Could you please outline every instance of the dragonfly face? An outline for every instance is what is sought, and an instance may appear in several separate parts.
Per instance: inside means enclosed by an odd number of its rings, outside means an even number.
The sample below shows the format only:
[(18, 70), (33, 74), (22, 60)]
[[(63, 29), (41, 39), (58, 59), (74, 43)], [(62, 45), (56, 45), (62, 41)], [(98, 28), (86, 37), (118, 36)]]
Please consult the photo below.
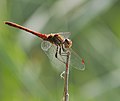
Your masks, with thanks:
[(72, 41), (69, 39), (65, 39), (64, 44), (65, 48), (68, 48), (66, 49), (71, 48), (72, 44)]

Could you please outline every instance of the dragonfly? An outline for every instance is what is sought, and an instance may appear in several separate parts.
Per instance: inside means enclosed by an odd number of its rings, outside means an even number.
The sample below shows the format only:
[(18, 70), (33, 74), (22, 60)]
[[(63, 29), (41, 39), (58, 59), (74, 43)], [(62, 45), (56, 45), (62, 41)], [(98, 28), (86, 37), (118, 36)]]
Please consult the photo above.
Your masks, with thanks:
[[(44, 52), (45, 52), (52, 62), (59, 61), (64, 64), (66, 64), (66, 58), (68, 53), (70, 53), (70, 67), (73, 67), (79, 70), (85, 70), (85, 64), (83, 59), (74, 51), (73, 51), (71, 47), (72, 47), (72, 42), (69, 38), (69, 36), (72, 34), (69, 32), (63, 32), (55, 33), (47, 34), (43, 34), (39, 32), (34, 31), (28, 28), (24, 27), (20, 25), (9, 21), (5, 21), (5, 25), (6, 24), (13, 27), (20, 29), (21, 29), (28, 32), (33, 34), (37, 36), (43, 40), (41, 44), (41, 47)], [(59, 65), (58, 63), (57, 66)]]

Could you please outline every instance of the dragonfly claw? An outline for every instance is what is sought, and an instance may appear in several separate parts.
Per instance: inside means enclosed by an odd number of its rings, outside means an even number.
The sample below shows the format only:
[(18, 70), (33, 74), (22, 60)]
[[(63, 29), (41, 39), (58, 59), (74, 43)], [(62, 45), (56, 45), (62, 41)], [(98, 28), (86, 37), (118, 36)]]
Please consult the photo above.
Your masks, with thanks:
[(64, 78), (65, 71), (63, 71), (60, 75), (60, 76), (63, 80)]

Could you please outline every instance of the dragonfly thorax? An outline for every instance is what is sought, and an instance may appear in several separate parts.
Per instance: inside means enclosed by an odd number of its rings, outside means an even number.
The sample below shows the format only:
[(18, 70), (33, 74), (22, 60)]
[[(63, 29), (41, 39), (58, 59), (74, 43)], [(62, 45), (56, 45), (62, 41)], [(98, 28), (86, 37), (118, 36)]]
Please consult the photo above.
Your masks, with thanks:
[(52, 34), (48, 35), (47, 41), (49, 41), (49, 42), (58, 46), (61, 46), (63, 44), (64, 40), (64, 39), (61, 35), (57, 34)]
[(56, 45), (57, 46), (65, 46), (63, 47), (67, 49), (70, 48), (72, 45), (72, 41), (71, 40), (66, 38), (66, 39), (61, 36), (62, 35), (56, 34), (49, 34), (47, 40), (48, 41), (51, 43)]

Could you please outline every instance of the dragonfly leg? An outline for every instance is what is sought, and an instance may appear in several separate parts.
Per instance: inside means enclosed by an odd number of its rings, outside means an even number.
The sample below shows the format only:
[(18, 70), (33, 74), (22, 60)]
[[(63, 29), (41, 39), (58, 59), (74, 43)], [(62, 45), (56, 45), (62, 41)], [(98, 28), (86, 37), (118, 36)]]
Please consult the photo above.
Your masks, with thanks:
[[(58, 49), (59, 47), (57, 45), (56, 54), (55, 52), (55, 57), (60, 61), (65, 64), (65, 61), (61, 60), (58, 56)], [(59, 50), (61, 50), (60, 48)], [(61, 56), (61, 58), (62, 58), (62, 57)]]
[[(62, 47), (60, 47), (60, 49), (59, 49), (59, 53), (61, 56), (67, 56), (68, 55), (68, 52), (66, 52), (66, 50), (64, 49), (63, 44)], [(63, 50), (61, 51), (61, 49)], [(63, 51), (63, 52), (62, 52)]]
[(62, 43), (62, 49), (64, 53), (66, 51), (63, 46), (63, 45)]
[(55, 55), (56, 59), (58, 56), (58, 45), (56, 51)]
[(60, 45), (59, 52), (60, 56), (62, 53), (61, 49), (62, 49)]

